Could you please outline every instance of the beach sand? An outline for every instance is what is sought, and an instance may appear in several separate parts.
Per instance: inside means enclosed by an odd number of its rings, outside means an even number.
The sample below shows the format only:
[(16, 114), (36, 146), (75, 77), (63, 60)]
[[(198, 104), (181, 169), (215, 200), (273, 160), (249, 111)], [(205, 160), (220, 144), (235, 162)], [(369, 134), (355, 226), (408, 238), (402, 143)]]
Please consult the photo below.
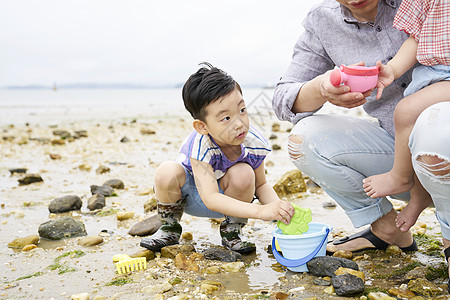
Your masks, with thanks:
[[(189, 295), (193, 298), (248, 299), (253, 295), (269, 295), (275, 291), (288, 292), (289, 286), (285, 279), (297, 276), (301, 279), (303, 275), (291, 272), (281, 267), (266, 250), (272, 239), (271, 233), (276, 223), (250, 219), (243, 232), (245, 237), (257, 244), (257, 252), (244, 258), (246, 269), (237, 273), (222, 272), (210, 275), (203, 272), (190, 272), (178, 270), (169, 259), (150, 260), (148, 268), (125, 277), (118, 275), (112, 260), (113, 255), (120, 253), (133, 254), (142, 249), (139, 245), (141, 238), (129, 235), (128, 230), (135, 224), (153, 214), (144, 212), (143, 204), (152, 197), (152, 187), (155, 170), (162, 161), (175, 159), (181, 142), (192, 129), (190, 116), (180, 111), (172, 114), (170, 109), (165, 112), (151, 113), (148, 118), (141, 112), (134, 117), (101, 116), (84, 120), (71, 117), (70, 113), (56, 121), (49, 121), (48, 116), (33, 115), (34, 122), (1, 126), (0, 143), (1, 154), (0, 163), (0, 264), (1, 268), (0, 299), (69, 299), (75, 294), (88, 293), (91, 299), (113, 298), (120, 299), (153, 299), (151, 295), (141, 291), (148, 286), (155, 286), (175, 277), (182, 277), (182, 283), (173, 286), (161, 299), (166, 299), (175, 295)], [(62, 216), (70, 216), (84, 223), (88, 236), (103, 236), (104, 242), (91, 248), (77, 245), (79, 237), (55, 241), (41, 239), (34, 250), (27, 251), (13, 250), (6, 245), (14, 239), (37, 234), (39, 225)], [(333, 227), (335, 235), (341, 235), (356, 231), (340, 207), (325, 209), (323, 203), (335, 202), (319, 189), (315, 188), (289, 198), (294, 203), (312, 209), (313, 221), (327, 223)], [(271, 143), (279, 145), (282, 149), (272, 151), (266, 160), (267, 178), (272, 185), (286, 172), (295, 169), (287, 155), (286, 144), (290, 123), (277, 121), (273, 115), (258, 125), (267, 137), (272, 136)], [(192, 233), (194, 247), (199, 252), (213, 245), (221, 245), (217, 223), (205, 219), (184, 215), (182, 219), (183, 231)], [(120, 179), (125, 183), (125, 189), (115, 191), (116, 196), (106, 198), (106, 210), (113, 214), (102, 216), (92, 214), (87, 207), (87, 199), (91, 198), (90, 185), (101, 185), (108, 179)], [(49, 214), (48, 205), (52, 200), (67, 195), (77, 195), (84, 201), (81, 210), (60, 214)], [(20, 186), (18, 181), (23, 175), (9, 173), (12, 168), (26, 168), (28, 173), (38, 173), (44, 181)], [(426, 210), (419, 219), (426, 222), (430, 231), (440, 232), (432, 211)], [(87, 137), (62, 140), (54, 134), (55, 130), (66, 130), (72, 135), (77, 131), (86, 131)], [(202, 283), (211, 281), (220, 282), (223, 287), (210, 295), (200, 289)], [(117, 221), (115, 211), (134, 211), (134, 218), (122, 221)], [(302, 295), (326, 299), (330, 296), (321, 292), (306, 289)], [(50, 267), (58, 260), (71, 270), (66, 272)], [(110, 169), (101, 175), (96, 172), (102, 166)], [(272, 131), (274, 123), (280, 125), (280, 130)], [(77, 251), (82, 250), (83, 256), (76, 256)], [(252, 118), (257, 123), (261, 118)]]

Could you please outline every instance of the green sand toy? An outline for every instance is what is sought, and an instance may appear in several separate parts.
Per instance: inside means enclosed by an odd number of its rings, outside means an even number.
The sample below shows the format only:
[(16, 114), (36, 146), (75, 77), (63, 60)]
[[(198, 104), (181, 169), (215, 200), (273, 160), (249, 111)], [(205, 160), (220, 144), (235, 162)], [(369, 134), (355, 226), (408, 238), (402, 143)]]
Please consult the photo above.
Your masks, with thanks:
[(297, 235), (302, 234), (308, 231), (309, 227), (308, 223), (312, 221), (311, 210), (308, 208), (303, 208), (295, 204), (292, 204), (295, 209), (295, 212), (292, 218), (290, 223), (287, 225), (280, 221), (277, 222), (277, 227), (281, 230), (283, 234), (290, 235)]

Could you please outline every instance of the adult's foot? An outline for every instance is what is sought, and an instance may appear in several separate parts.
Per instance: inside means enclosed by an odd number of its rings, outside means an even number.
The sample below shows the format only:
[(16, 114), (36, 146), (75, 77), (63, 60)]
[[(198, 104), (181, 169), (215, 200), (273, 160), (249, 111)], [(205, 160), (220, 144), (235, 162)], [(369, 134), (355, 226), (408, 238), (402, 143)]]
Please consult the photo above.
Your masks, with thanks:
[(406, 177), (398, 176), (395, 172), (391, 171), (389, 172), (380, 174), (368, 177), (363, 180), (363, 186), (364, 190), (369, 197), (374, 198), (393, 195), (405, 192), (410, 190), (414, 185), (414, 181)]
[[(413, 245), (414, 240), (410, 231), (404, 232), (396, 227), (396, 221), (397, 213), (393, 208), (390, 212), (376, 221), (371, 226), (371, 232), (378, 238), (390, 245), (396, 245), (401, 248), (407, 248)], [(371, 243), (366, 237), (361, 237), (347, 241), (349, 242), (340, 243), (336, 245), (331, 243), (327, 245), (327, 251), (332, 253), (341, 250), (354, 252), (362, 249), (369, 248), (377, 249), (377, 247)]]

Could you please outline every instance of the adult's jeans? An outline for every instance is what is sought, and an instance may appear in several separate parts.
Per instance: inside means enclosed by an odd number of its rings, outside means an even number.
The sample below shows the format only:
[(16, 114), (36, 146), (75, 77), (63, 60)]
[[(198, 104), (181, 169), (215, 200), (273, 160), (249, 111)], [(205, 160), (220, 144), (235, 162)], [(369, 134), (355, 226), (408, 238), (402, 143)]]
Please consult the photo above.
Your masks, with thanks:
[[(355, 227), (360, 227), (372, 223), (392, 210), (392, 203), (385, 197), (372, 199), (365, 194), (362, 181), (365, 177), (386, 172), (392, 168), (394, 159), (394, 138), (375, 122), (347, 116), (316, 114), (301, 120), (295, 125), (290, 134), (288, 147), (290, 156), (295, 166), (313, 180), (343, 208)], [(417, 121), (410, 138), (410, 144), (412, 155), (432, 154), (447, 160), (450, 156), (450, 103), (444, 102), (432, 106), (423, 112)], [(444, 178), (437, 180), (433, 174), (420, 172), (418, 164), (414, 164), (415, 169), (422, 184), (430, 193), (435, 203), (438, 218), (443, 226), (443, 236), (450, 238), (450, 206), (446, 211), (443, 202), (450, 202), (450, 180)], [(439, 109), (439, 125), (430, 124), (428, 114), (435, 109)], [(393, 196), (403, 200), (409, 200), (409, 192)], [(423, 139), (422, 135), (426, 135), (427, 139)], [(444, 236), (444, 226), (447, 231)]]

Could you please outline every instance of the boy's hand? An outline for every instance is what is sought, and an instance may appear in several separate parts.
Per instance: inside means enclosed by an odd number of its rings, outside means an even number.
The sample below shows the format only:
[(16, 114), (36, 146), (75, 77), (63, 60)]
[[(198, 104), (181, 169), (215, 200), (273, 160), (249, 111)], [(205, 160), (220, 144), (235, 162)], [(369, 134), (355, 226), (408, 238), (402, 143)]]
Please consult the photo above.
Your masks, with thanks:
[(274, 201), (267, 204), (261, 206), (261, 214), (260, 219), (267, 221), (278, 220), (285, 224), (289, 224), (295, 212), (294, 207), (286, 201), (280, 200), (278, 201)]
[(384, 65), (379, 61), (378, 60), (376, 64), (379, 70), (378, 77), (377, 85), (376, 86), (377, 90), (377, 94), (376, 98), (377, 100), (381, 98), (382, 93), (384, 89), (392, 83), (395, 77), (394, 78), (395, 75), (393, 69), (388, 65)]

